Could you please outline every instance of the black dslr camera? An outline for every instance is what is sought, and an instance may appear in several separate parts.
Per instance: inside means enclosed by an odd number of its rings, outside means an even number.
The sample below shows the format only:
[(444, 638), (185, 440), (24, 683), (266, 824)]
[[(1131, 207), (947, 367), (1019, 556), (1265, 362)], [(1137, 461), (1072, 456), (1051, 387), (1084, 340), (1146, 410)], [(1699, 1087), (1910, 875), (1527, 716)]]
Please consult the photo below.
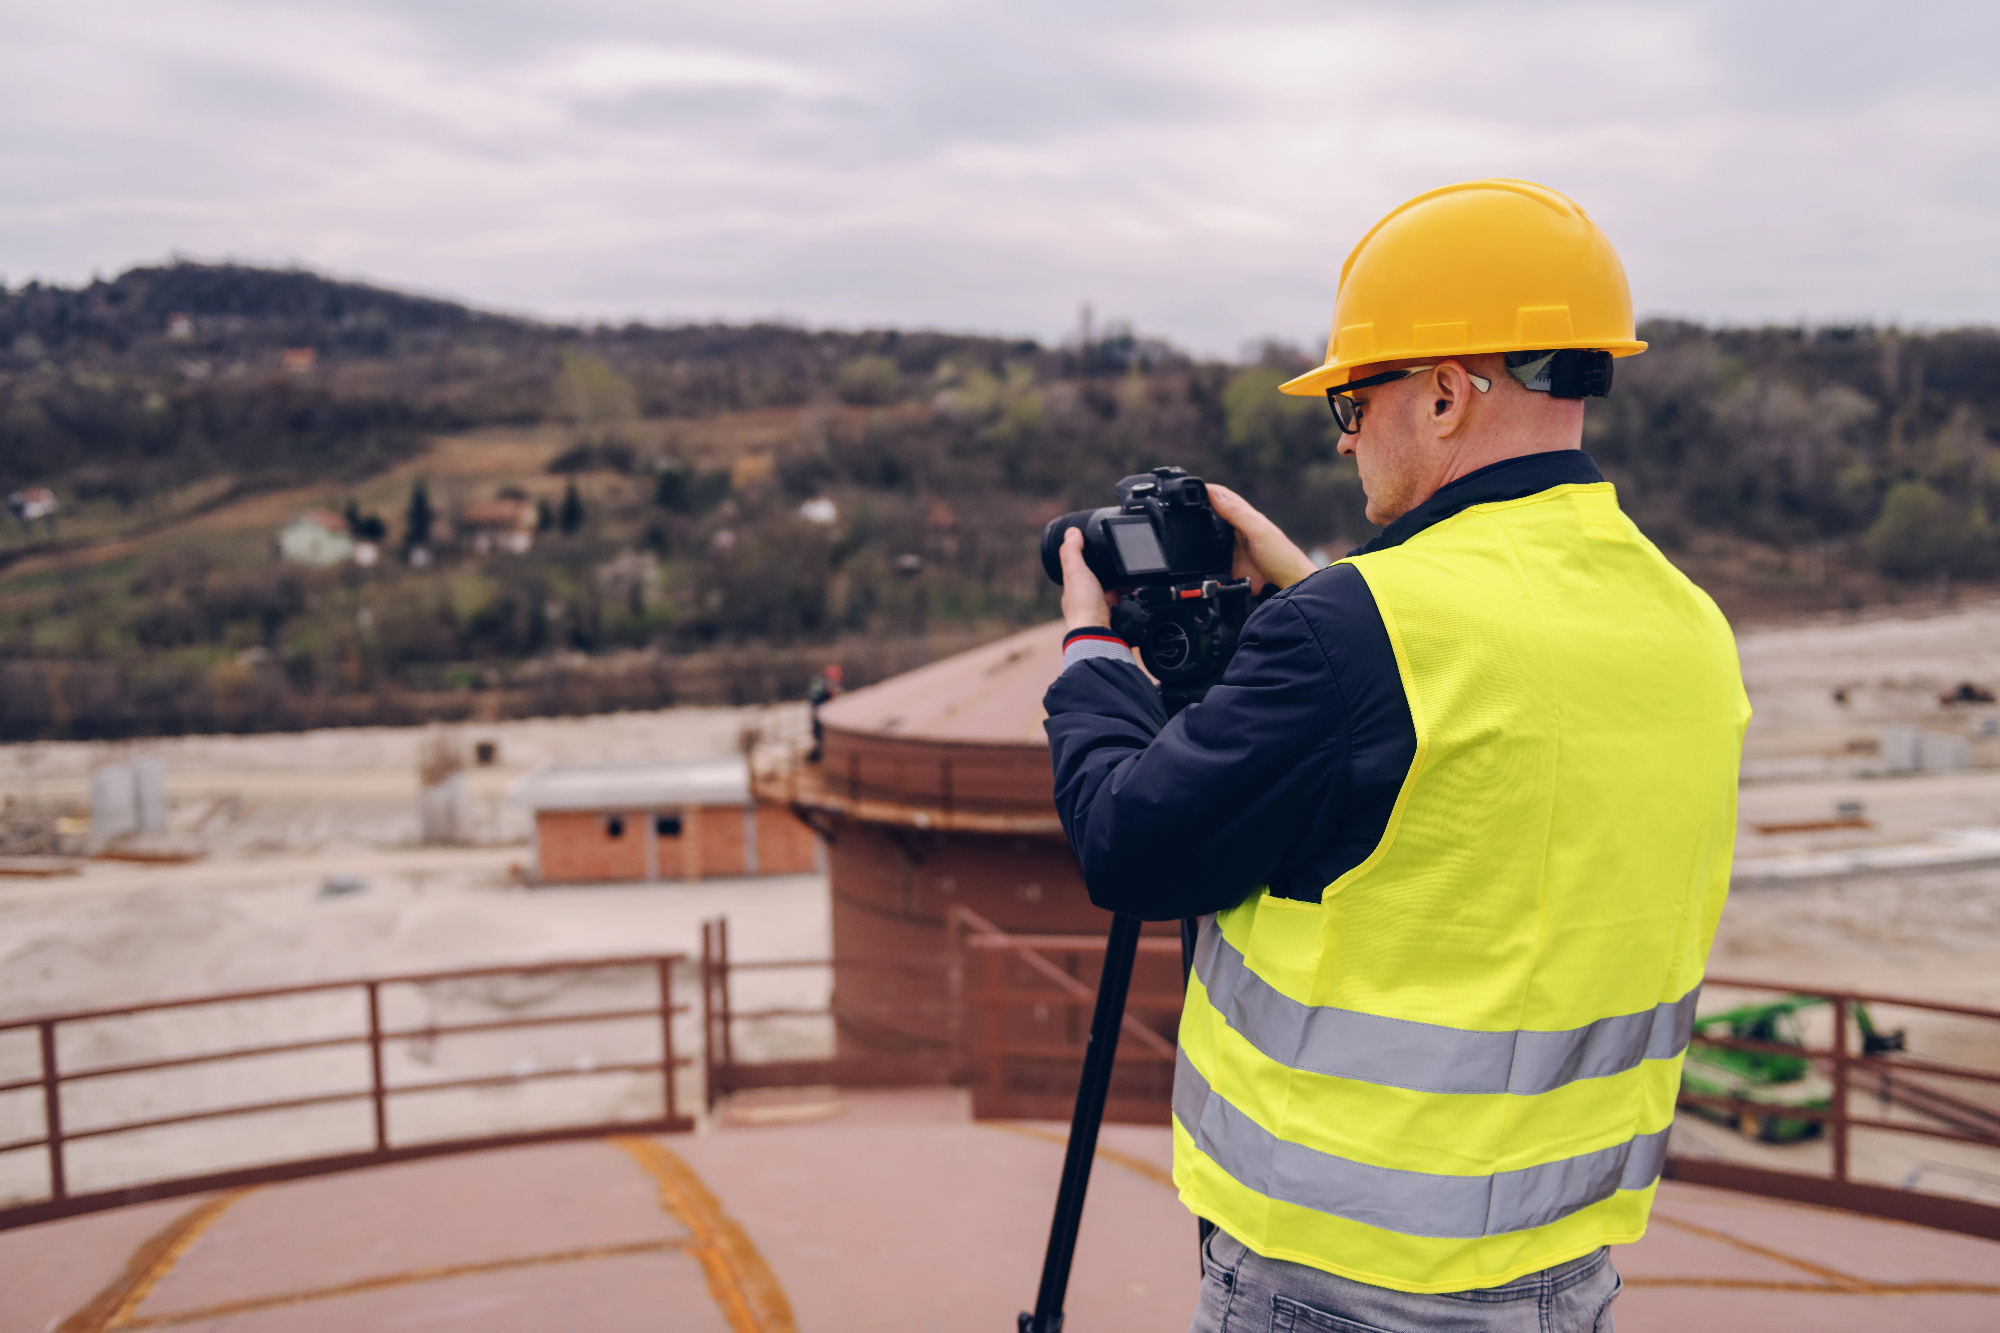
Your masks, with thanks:
[(1046, 573), (1061, 584), (1060, 547), (1070, 527), (1083, 531), (1085, 562), (1107, 590), (1123, 594), (1111, 613), (1112, 629), (1141, 652), (1147, 669), (1158, 679), (1169, 716), (1202, 697), (1222, 676), (1255, 600), (1248, 580), (1230, 578), (1236, 532), (1212, 509), (1204, 482), (1177, 467), (1160, 467), (1117, 483), (1118, 505), (1067, 514), (1047, 524), (1040, 548)]

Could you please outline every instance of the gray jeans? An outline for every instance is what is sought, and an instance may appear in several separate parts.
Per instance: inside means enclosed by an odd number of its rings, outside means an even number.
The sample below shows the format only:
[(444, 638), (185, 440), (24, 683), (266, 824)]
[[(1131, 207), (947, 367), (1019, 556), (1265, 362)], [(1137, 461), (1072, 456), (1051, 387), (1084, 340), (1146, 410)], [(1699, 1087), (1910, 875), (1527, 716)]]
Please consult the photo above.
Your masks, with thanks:
[(1623, 1286), (1605, 1248), (1499, 1287), (1440, 1294), (1411, 1294), (1357, 1282), (1308, 1266), (1258, 1256), (1225, 1232), (1213, 1231), (1204, 1253), (1204, 1279), (1190, 1333), (1614, 1333), (1610, 1306)]

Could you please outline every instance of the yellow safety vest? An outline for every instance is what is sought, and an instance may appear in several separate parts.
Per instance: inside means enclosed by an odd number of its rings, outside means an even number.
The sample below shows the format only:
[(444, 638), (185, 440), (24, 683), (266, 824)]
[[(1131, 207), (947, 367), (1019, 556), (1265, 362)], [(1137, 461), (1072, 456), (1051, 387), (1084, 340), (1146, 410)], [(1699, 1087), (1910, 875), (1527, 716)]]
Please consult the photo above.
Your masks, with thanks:
[(1730, 878), (1742, 733), (1750, 716), (1729, 627), (1710, 599), (1673, 568), (1622, 513), (1609, 483), (1561, 485), (1527, 498), (1470, 507), (1393, 548), (1352, 558), (1382, 613), (1415, 726), (1416, 754), (1378, 847), (1311, 903), (1257, 894), (1203, 922), (1182, 1023), (1174, 1099), (1175, 1177), (1183, 1202), (1258, 1253), (1406, 1292), (1486, 1288), (1643, 1234), (1662, 1164), (1698, 988)]

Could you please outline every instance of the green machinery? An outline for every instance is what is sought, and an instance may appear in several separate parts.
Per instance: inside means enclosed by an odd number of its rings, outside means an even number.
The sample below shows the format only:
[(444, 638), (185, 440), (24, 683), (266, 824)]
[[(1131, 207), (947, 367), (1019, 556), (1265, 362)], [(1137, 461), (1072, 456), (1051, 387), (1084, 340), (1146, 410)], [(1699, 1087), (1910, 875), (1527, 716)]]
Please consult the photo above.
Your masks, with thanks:
[[(1735, 1125), (1745, 1136), (1773, 1143), (1789, 1143), (1820, 1134), (1820, 1121), (1782, 1114), (1788, 1108), (1824, 1111), (1832, 1106), (1832, 1082), (1812, 1068), (1796, 1016), (1802, 1011), (1829, 1003), (1822, 997), (1796, 995), (1771, 1003), (1747, 1005), (1694, 1021), (1694, 1037), (1730, 1038), (1800, 1048), (1801, 1054), (1692, 1044), (1688, 1050), (1682, 1074), (1683, 1090), (1700, 1095), (1732, 1098), (1747, 1105), (1737, 1114), (1723, 1108), (1700, 1106), (1689, 1108), (1707, 1118)], [(1862, 1038), (1862, 1055), (1904, 1049), (1904, 1032), (1878, 1033), (1864, 1006), (1855, 1003), (1852, 1010)]]

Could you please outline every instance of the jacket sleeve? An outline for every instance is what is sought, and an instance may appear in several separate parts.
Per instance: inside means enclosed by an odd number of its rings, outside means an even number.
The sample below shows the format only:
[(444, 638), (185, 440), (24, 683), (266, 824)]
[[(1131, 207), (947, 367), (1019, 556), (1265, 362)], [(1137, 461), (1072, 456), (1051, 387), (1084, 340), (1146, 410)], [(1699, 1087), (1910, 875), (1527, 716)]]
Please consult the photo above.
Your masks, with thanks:
[(1105, 658), (1071, 663), (1044, 696), (1058, 810), (1095, 905), (1153, 921), (1205, 914), (1235, 905), (1319, 835), (1325, 811), (1345, 782), (1349, 727), (1334, 672), (1315, 632), (1289, 596), (1281, 594), (1252, 614), (1221, 685), (1168, 721), (1152, 684), (1136, 666)]

